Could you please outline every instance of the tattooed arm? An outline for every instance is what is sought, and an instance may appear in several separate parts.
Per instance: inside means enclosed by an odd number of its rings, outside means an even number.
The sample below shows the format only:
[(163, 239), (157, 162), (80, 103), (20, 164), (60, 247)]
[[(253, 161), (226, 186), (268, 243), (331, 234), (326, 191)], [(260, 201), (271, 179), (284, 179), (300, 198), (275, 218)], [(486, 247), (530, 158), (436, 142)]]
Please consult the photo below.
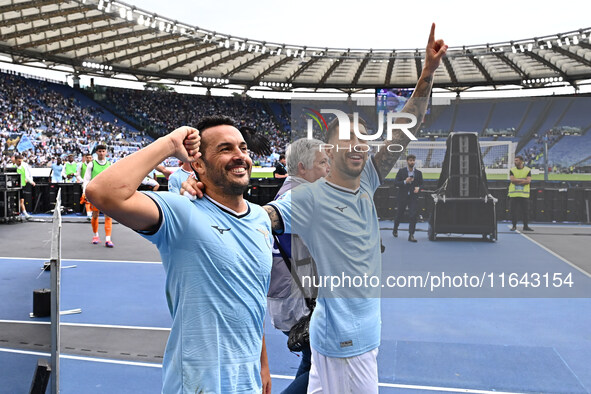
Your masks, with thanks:
[[(428, 104), (433, 84), (433, 79), (435, 71), (439, 66), (441, 59), (446, 53), (448, 47), (442, 39), (435, 40), (435, 24), (432, 24), (427, 46), (425, 62), (423, 69), (411, 98), (407, 102), (402, 111), (404, 113), (413, 114), (416, 118), (417, 122), (415, 126), (409, 129), (412, 134), (416, 135), (422, 123)], [(376, 167), (381, 177), (385, 178), (388, 174), (404, 149), (391, 149), (401, 152), (390, 152), (387, 146), (394, 145), (399, 145), (405, 148), (411, 140), (401, 129), (394, 129), (392, 135), (392, 140), (385, 141), (386, 146), (382, 147), (378, 153), (374, 156)], [(408, 123), (408, 118), (398, 118), (395, 123)]]
[(284, 226), (283, 221), (277, 210), (277, 209), (270, 205), (264, 205), (263, 208), (267, 213), (268, 214), (271, 221), (271, 228), (274, 234), (281, 234), (284, 230)]

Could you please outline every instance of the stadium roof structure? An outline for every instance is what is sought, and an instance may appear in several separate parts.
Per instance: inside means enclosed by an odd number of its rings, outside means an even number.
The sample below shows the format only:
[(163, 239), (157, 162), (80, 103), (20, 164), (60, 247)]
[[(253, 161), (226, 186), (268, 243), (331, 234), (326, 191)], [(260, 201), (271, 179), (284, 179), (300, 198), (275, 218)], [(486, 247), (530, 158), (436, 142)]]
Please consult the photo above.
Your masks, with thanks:
[[(289, 91), (300, 89), (337, 89), (348, 93), (377, 88), (409, 88), (414, 86), (422, 68), (424, 49), (347, 49), (310, 47), (303, 45), (290, 45), (242, 38), (203, 29), (166, 18), (121, 2), (104, 0), (0, 0), (0, 53), (8, 57), (5, 61), (26, 65), (43, 62), (47, 68), (66, 68), (70, 73), (127, 79), (131, 76), (140, 82), (189, 83), (194, 86)], [(449, 48), (442, 65), (436, 72), (434, 83), (435, 87), (458, 91), (483, 86), (495, 88), (507, 85), (516, 85), (526, 88), (569, 85), (576, 86), (591, 78), (591, 27), (563, 33), (511, 41)]]

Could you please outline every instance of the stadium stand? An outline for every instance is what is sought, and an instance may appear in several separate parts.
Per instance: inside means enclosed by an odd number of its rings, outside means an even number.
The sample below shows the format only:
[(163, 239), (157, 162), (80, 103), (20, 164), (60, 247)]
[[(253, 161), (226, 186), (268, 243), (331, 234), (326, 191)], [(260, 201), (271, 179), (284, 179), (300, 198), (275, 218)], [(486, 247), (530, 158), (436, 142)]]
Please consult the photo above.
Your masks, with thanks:
[(32, 166), (43, 167), (54, 157), (72, 153), (78, 156), (90, 149), (94, 143), (104, 142), (111, 147), (111, 153), (114, 158), (122, 157), (151, 140), (143, 133), (123, 122), (114, 115), (103, 110), (99, 105), (68, 86), (45, 81), (25, 78), (15, 74), (0, 73), (0, 82), (2, 86), (0, 93), (0, 107), (3, 113), (0, 123), (0, 142), (2, 146), (1, 166), (9, 162), (9, 156), (15, 152), (21, 135), (26, 135), (34, 147), (21, 153), (30, 158), (29, 162)]
[[(271, 102), (268, 106), (261, 100), (238, 97), (220, 97), (179, 94), (173, 92), (144, 90), (143, 91), (109, 88), (106, 93), (105, 105), (124, 116), (129, 117), (155, 136), (162, 135), (182, 125), (195, 125), (199, 118), (207, 114), (219, 113), (234, 117), (240, 125), (253, 128), (265, 135), (270, 141), (272, 149), (277, 152), (282, 152), (285, 148), (289, 137), (274, 120), (270, 112), (271, 104), (277, 108), (276, 119), (281, 119), (280, 123), (285, 124), (285, 117), (280, 110), (282, 104), (278, 102)], [(253, 161), (258, 161), (260, 165), (273, 165), (271, 159), (263, 157), (255, 157)]]
[[(176, 127), (194, 124), (203, 114), (224, 113), (236, 118), (242, 126), (255, 128), (270, 140), (273, 152), (269, 157), (254, 157), (255, 165), (272, 166), (279, 153), (284, 151), (290, 139), (291, 107), (287, 101), (256, 99), (241, 96), (221, 97), (190, 95), (161, 90), (134, 90), (115, 88), (102, 88), (105, 94), (99, 95), (95, 87), (83, 92), (63, 84), (27, 78), (11, 73), (0, 73), (0, 81), (3, 87), (0, 91), (0, 106), (4, 112), (0, 125), (0, 141), (2, 148), (1, 165), (6, 165), (15, 151), (19, 135), (23, 132), (31, 141), (35, 149), (25, 152), (33, 166), (44, 167), (54, 157), (72, 153), (77, 157), (92, 148), (93, 143), (104, 142), (111, 148), (110, 156), (117, 160)], [(591, 137), (587, 131), (591, 126), (587, 111), (589, 97), (551, 97), (553, 98), (451, 100), (448, 105), (434, 105), (421, 135), (432, 134), (444, 136), (455, 130), (478, 132), (482, 141), (497, 140), (510, 140), (519, 143), (517, 152), (525, 156), (527, 164), (539, 169), (543, 164), (544, 141), (548, 141), (550, 165), (560, 171), (576, 171), (575, 167), (588, 165), (589, 155), (585, 145)], [(416, 159), (426, 167), (438, 167), (443, 159), (440, 152), (424, 151)], [(504, 159), (487, 150), (483, 150), (483, 160), (486, 166), (493, 168)], [(175, 160), (164, 163), (173, 167), (178, 164)], [(509, 136), (512, 131), (517, 133), (515, 137)]]

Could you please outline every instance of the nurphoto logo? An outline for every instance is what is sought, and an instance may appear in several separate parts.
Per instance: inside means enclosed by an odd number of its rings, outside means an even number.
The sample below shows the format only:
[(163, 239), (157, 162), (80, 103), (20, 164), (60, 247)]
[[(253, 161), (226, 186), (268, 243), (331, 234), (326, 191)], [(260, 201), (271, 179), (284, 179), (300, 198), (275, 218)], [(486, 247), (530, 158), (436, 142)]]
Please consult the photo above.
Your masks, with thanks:
[[(313, 131), (314, 123), (317, 124), (321, 132), (325, 132), (329, 129), (326, 121), (322, 114), (332, 114), (336, 116), (338, 120), (339, 130), (339, 140), (348, 141), (351, 137), (351, 123), (353, 126), (353, 131), (356, 137), (361, 141), (374, 141), (382, 137), (384, 132), (384, 124), (386, 132), (386, 141), (392, 140), (393, 130), (401, 130), (412, 142), (418, 139), (408, 130), (417, 125), (417, 119), (414, 114), (388, 111), (385, 116), (383, 110), (378, 111), (378, 128), (375, 134), (370, 134), (362, 133), (359, 129), (359, 112), (353, 112), (353, 121), (345, 112), (335, 109), (320, 109), (319, 112), (310, 108), (305, 108), (305, 115), (308, 116), (307, 123), (307, 139), (313, 139)], [(354, 150), (358, 152), (365, 152), (369, 150), (369, 144), (358, 144), (349, 147), (349, 150)], [(403, 150), (402, 145), (394, 144), (388, 146), (388, 150), (392, 152), (398, 152)], [(321, 149), (330, 149), (335, 148), (332, 144), (322, 144)], [(399, 119), (407, 119), (408, 123), (395, 123)], [(379, 148), (386, 144), (371, 144)], [(397, 145), (402, 150), (396, 150)], [(384, 123), (384, 116), (386, 119)]]

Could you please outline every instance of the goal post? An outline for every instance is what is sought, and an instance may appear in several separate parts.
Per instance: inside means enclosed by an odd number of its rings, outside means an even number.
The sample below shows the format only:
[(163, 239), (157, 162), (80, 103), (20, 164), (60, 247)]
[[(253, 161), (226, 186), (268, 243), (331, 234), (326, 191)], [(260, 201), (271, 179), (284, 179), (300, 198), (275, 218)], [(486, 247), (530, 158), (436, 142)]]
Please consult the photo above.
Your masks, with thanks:
[[(447, 148), (446, 141), (411, 141), (394, 166), (393, 172), (406, 165), (406, 157), (410, 154), (416, 155), (416, 167), (425, 173), (440, 173)], [(509, 180), (509, 171), (514, 162), (516, 143), (511, 141), (479, 141), (481, 156), (487, 175), (498, 174), (504, 174)]]

